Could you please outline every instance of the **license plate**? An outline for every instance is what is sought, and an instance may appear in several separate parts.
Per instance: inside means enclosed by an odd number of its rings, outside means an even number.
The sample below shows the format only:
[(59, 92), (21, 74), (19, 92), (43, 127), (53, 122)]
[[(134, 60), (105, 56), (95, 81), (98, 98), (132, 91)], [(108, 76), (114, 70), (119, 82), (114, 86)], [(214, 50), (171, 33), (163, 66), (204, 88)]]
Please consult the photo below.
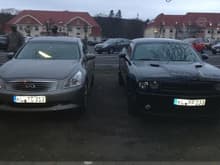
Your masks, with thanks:
[(46, 96), (14, 96), (13, 99), (14, 103), (46, 103)]
[(187, 106), (191, 107), (196, 106), (205, 106), (206, 104), (206, 99), (190, 99), (192, 100), (188, 99), (174, 99), (174, 105), (179, 106)]

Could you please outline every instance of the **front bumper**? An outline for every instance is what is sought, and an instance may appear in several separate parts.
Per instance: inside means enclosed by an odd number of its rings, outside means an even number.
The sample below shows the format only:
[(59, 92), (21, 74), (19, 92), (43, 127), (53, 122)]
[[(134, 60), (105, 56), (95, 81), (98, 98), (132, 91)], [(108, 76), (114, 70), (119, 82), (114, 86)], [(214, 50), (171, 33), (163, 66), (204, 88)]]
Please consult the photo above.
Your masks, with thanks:
[[(136, 94), (133, 98), (134, 100), (137, 104), (138, 109), (146, 113), (155, 115), (170, 116), (177, 116), (198, 117), (216, 117), (220, 115), (220, 96), (184, 96), (176, 95), (156, 94), (136, 93)], [(197, 106), (193, 107), (185, 106), (180, 106), (174, 105), (174, 100), (175, 98), (182, 99), (206, 99), (206, 105), (204, 106)]]
[[(81, 107), (83, 105), (84, 89), (83, 87), (79, 87), (75, 88), (72, 88), (54, 91), (52, 92), (30, 93), (30, 92), (26, 93), (7, 91), (1, 91), (0, 94), (0, 111), (21, 111), (25, 112), (25, 111), (29, 112), (34, 111), (56, 111), (73, 109)], [(13, 100), (13, 96), (46, 96), (46, 103), (32, 104), (34, 103), (14, 103)]]

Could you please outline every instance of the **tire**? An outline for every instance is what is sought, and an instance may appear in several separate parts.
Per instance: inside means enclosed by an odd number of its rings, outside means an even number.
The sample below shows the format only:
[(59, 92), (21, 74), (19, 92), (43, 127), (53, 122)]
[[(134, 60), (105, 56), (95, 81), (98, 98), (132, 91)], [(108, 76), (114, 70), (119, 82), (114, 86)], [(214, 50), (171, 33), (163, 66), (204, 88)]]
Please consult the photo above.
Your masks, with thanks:
[(97, 51), (97, 54), (102, 54), (102, 52), (101, 51)]
[(123, 78), (122, 77), (121, 72), (118, 72), (118, 84), (121, 86), (125, 85), (124, 84)]
[(85, 113), (88, 107), (88, 84), (87, 84), (84, 89), (84, 93), (83, 96), (84, 94), (81, 107), (79, 109), (79, 113), (81, 114)]
[(93, 87), (94, 85), (94, 80), (95, 78), (93, 74), (90, 86)]
[(128, 105), (128, 107), (127, 111), (128, 109), (128, 114), (132, 116), (138, 116), (139, 114), (139, 108), (136, 102), (133, 97), (136, 97), (132, 94), (129, 94), (128, 92), (127, 97)]
[(111, 47), (108, 51), (108, 54), (113, 54), (114, 53), (114, 49), (112, 48)]

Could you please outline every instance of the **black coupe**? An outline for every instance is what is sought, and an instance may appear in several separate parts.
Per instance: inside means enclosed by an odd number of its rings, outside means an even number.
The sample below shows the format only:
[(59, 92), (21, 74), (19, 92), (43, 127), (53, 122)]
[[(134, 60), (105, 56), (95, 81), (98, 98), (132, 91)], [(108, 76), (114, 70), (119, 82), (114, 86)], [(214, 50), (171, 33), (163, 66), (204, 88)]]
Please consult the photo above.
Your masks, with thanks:
[(220, 69), (203, 61), (208, 58), (208, 56), (199, 54), (190, 46), (182, 41), (169, 39), (148, 39), (145, 38), (141, 39), (136, 39), (132, 41), (128, 49), (124, 49), (120, 55), (119, 62), (119, 81), (120, 85), (125, 85), (126, 87), (128, 102), (128, 112), (134, 114), (141, 111), (152, 114), (167, 115), (207, 116), (211, 115), (216, 116), (220, 110)]

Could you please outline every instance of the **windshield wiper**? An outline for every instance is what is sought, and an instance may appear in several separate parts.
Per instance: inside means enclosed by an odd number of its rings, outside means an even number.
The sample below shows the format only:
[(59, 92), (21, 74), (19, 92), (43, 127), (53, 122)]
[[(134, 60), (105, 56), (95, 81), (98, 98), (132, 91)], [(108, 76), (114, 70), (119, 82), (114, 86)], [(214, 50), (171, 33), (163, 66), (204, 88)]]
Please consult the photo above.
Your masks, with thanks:
[(149, 61), (162, 61), (159, 59), (152, 59), (144, 58), (142, 59), (134, 59), (136, 60)]

